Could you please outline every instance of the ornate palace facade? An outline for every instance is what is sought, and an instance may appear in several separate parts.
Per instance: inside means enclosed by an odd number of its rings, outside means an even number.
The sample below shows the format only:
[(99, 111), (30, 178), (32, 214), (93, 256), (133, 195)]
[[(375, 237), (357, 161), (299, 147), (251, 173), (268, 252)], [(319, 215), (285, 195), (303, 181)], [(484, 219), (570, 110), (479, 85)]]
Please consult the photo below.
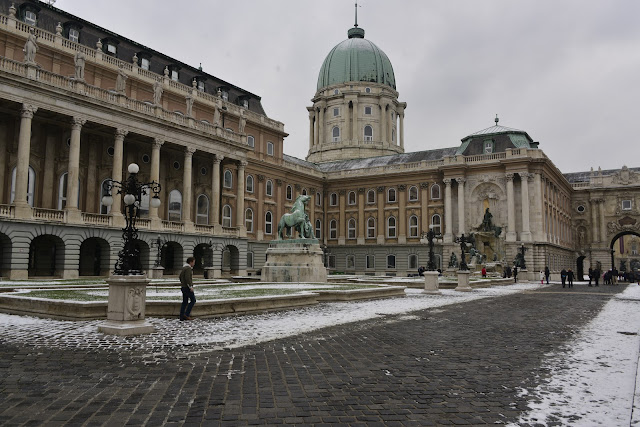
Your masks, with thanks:
[(201, 267), (211, 247), (216, 274), (256, 274), (264, 263), (267, 243), (277, 235), (277, 221), (301, 193), (313, 197), (307, 213), (326, 252), (327, 267), (333, 271), (366, 274), (407, 275), (426, 263), (427, 247), (422, 234), (431, 227), (442, 235), (437, 251), (443, 269), (459, 235), (478, 231), (487, 207), (493, 215), (493, 223), (502, 228), (501, 248), (494, 248), (497, 259), (509, 262), (523, 244), (530, 269), (537, 271), (548, 265), (554, 272), (588, 262), (610, 267), (613, 242), (621, 235), (640, 232), (640, 183), (636, 169), (563, 175), (526, 132), (496, 125), (465, 137), (457, 147), (404, 153), (404, 120), (406, 103), (399, 101), (391, 62), (379, 48), (365, 38), (363, 30), (354, 26), (324, 61), (309, 111), (309, 153), (306, 161), (283, 154), (284, 124), (266, 116), (259, 96), (39, 1), (0, 1), (0, 6), (0, 267), (0, 275), (18, 279), (42, 276), (106, 275), (112, 269), (121, 246), (122, 206), (116, 196), (112, 206), (102, 205), (103, 183), (107, 178), (123, 179), (129, 163), (140, 164), (140, 179), (160, 181), (162, 206), (155, 209), (143, 198), (139, 242), (143, 264), (148, 268), (158, 259), (169, 274), (193, 254)]

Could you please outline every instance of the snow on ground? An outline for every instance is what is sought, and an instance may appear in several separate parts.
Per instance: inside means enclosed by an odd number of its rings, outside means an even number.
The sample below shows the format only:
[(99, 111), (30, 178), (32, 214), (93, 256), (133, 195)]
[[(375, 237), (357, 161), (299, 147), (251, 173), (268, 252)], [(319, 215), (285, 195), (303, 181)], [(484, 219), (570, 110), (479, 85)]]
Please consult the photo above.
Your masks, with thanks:
[[(631, 421), (640, 343), (640, 338), (637, 334), (640, 330), (640, 286), (629, 284), (626, 290), (609, 301), (597, 317), (585, 326), (577, 337), (560, 350), (549, 354), (545, 358), (544, 367), (551, 370), (551, 379), (532, 390), (521, 389), (521, 395), (529, 395), (530, 411), (524, 414), (514, 426), (526, 423), (546, 425), (551, 422), (585, 426), (601, 425), (608, 426), (629, 426)], [(640, 414), (634, 412), (634, 418), (638, 419), (634, 425), (640, 425)]]
[(169, 340), (175, 346), (197, 344), (210, 346), (235, 348), (304, 333), (326, 327), (443, 306), (486, 298), (502, 296), (539, 288), (540, 284), (520, 284), (480, 289), (464, 293), (443, 289), (440, 295), (423, 294), (420, 289), (406, 289), (406, 297), (346, 302), (323, 303), (309, 307), (248, 315), (201, 319), (191, 322), (188, 329), (176, 319), (148, 318), (158, 330), (153, 334), (126, 338), (97, 334), (97, 326), (104, 321), (63, 321), (4, 314), (0, 314), (0, 334), (4, 340), (24, 342), (24, 337), (37, 335), (39, 343), (59, 347), (82, 347), (94, 345), (96, 340), (104, 340), (116, 348), (119, 343), (130, 346), (132, 342), (151, 344), (155, 342), (162, 344)]

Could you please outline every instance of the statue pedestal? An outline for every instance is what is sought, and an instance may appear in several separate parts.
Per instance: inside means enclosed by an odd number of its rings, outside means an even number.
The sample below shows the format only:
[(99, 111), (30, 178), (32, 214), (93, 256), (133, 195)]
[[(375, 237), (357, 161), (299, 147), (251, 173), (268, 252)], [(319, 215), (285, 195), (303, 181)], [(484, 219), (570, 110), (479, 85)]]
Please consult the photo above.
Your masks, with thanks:
[(439, 273), (436, 271), (426, 271), (422, 274), (424, 274), (425, 282), (424, 289), (423, 293), (430, 294), (440, 294), (438, 280)]
[(327, 271), (323, 263), (323, 253), (321, 248), (317, 239), (291, 239), (289, 240), (276, 240), (271, 242), (266, 252), (267, 256), (267, 260), (261, 272), (261, 281), (268, 282), (314, 282), (327, 283)]
[(117, 335), (137, 335), (155, 332), (155, 328), (149, 322), (145, 320), (146, 296), (146, 289), (149, 279), (144, 275), (140, 275), (116, 276), (114, 275), (105, 281), (109, 284), (109, 289), (107, 321), (98, 326), (98, 331), (106, 334)]
[(151, 279), (162, 279), (163, 275), (164, 267), (160, 266), (156, 267), (152, 267), (149, 271), (148, 278)]
[(464, 270), (459, 270), (457, 273), (458, 282), (458, 286), (454, 289), (457, 291), (463, 292), (467, 292), (472, 291), (472, 289), (469, 284), (470, 282), (470, 271)]
[(220, 278), (221, 274), (220, 275), (220, 270), (216, 270), (215, 267), (205, 267), (204, 270), (204, 277), (207, 279), (211, 279)]

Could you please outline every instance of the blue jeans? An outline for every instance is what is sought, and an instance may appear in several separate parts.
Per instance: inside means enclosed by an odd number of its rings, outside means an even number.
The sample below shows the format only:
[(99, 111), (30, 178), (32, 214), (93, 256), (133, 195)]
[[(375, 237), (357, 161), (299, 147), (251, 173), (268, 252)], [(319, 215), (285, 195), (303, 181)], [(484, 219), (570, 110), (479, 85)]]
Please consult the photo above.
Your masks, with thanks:
[(182, 294), (183, 296), (183, 300), (181, 306), (180, 314), (180, 318), (183, 318), (189, 316), (193, 307), (196, 302), (195, 293), (187, 287), (181, 287)]

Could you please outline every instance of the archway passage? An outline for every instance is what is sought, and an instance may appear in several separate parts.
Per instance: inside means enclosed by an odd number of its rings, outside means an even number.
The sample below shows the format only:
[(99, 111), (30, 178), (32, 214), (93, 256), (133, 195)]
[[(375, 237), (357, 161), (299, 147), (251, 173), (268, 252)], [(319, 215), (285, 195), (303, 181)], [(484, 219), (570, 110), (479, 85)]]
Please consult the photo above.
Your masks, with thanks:
[(11, 269), (12, 242), (8, 236), (0, 233), (0, 276), (8, 276)]
[[(580, 281), (584, 280), (584, 275), (585, 267), (584, 263), (586, 256), (581, 256), (577, 258), (576, 263), (577, 280), (581, 280)], [(587, 265), (587, 269), (589, 268)]]
[(611, 269), (617, 270), (620, 276), (635, 278), (636, 274), (640, 274), (640, 232), (630, 230), (621, 232), (614, 236), (610, 244), (611, 256)]
[(29, 254), (28, 273), (29, 277), (41, 277), (62, 276), (64, 268), (65, 247), (63, 241), (59, 237), (51, 235), (42, 235), (33, 239), (30, 245)]
[(80, 249), (79, 272), (79, 276), (101, 276), (108, 275), (109, 269), (109, 257), (110, 247), (107, 241), (101, 238), (93, 237), (84, 241), (81, 245)]
[(240, 267), (240, 256), (238, 248), (232, 245), (228, 245), (223, 249), (222, 254), (222, 275), (227, 277), (232, 276), (238, 275)]
[(213, 265), (213, 252), (212, 247), (208, 244), (198, 244), (194, 249), (193, 255), (195, 259), (195, 264), (193, 269), (195, 274), (204, 274), (204, 268)]
[(178, 274), (184, 262), (183, 255), (183, 249), (181, 245), (176, 242), (167, 242), (163, 247), (161, 251), (161, 265), (164, 269), (164, 275), (173, 275)]

